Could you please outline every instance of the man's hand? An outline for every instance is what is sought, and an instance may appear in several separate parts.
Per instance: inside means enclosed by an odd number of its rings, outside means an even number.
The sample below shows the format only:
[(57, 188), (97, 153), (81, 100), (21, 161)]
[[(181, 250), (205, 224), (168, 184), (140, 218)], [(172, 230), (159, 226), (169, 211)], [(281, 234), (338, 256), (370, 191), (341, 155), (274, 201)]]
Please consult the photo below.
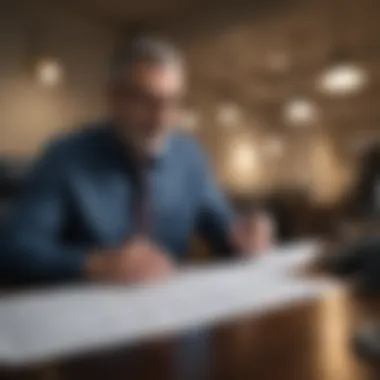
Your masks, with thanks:
[(273, 247), (275, 238), (275, 229), (274, 222), (270, 215), (263, 212), (262, 212), (242, 217), (234, 227), (232, 235), (233, 241), (241, 253), (249, 255), (252, 254), (259, 254), (267, 252)]
[(109, 252), (102, 252), (94, 253), (90, 255), (85, 267), (86, 277), (92, 280), (127, 283), (137, 283), (157, 280), (173, 274), (174, 266), (168, 255), (155, 245), (144, 239), (138, 238), (129, 242), (120, 248)]

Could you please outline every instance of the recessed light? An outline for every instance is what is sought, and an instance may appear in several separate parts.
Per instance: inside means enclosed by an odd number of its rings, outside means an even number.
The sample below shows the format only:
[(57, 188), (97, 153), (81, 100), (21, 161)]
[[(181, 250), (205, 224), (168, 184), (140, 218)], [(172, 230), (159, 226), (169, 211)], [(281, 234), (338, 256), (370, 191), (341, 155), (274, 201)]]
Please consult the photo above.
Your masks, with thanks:
[(366, 71), (358, 65), (348, 63), (336, 65), (327, 70), (323, 73), (319, 79), (317, 84), (319, 88), (322, 92), (334, 95), (344, 95), (353, 93), (358, 91), (362, 89), (366, 84), (368, 80), (368, 75)]
[(307, 124), (312, 122), (316, 120), (317, 116), (317, 108), (315, 104), (310, 100), (306, 98), (299, 98), (288, 102), (284, 108), (284, 118), (286, 122), (296, 125)]
[(182, 112), (181, 119), (181, 127), (185, 130), (190, 132), (194, 132), (197, 129), (199, 121), (199, 116), (195, 111), (189, 110), (185, 110)]
[(240, 109), (236, 104), (232, 103), (228, 103), (220, 105), (217, 111), (217, 121), (222, 125), (227, 127), (232, 126), (236, 126), (241, 120), (241, 113)]
[(233, 170), (235, 170), (240, 173), (244, 172), (244, 173), (248, 172), (253, 169), (257, 162), (257, 154), (253, 146), (247, 142), (243, 141), (237, 143), (231, 151), (232, 155), (232, 162), (231, 162)]
[(44, 59), (37, 62), (36, 69), (36, 73), (37, 79), (42, 85), (50, 87), (54, 86), (58, 84), (62, 81), (63, 73), (63, 68), (59, 62), (55, 60), (49, 59)]
[(289, 55), (283, 52), (274, 52), (270, 54), (269, 55), (267, 61), (269, 67), (272, 71), (279, 72), (283, 72), (289, 69), (290, 65), (290, 59)]
[(276, 138), (272, 138), (268, 140), (267, 140), (265, 144), (264, 145), (264, 149), (267, 154), (273, 157), (276, 157), (281, 156), (284, 150), (284, 145), (282, 141), (280, 139)]

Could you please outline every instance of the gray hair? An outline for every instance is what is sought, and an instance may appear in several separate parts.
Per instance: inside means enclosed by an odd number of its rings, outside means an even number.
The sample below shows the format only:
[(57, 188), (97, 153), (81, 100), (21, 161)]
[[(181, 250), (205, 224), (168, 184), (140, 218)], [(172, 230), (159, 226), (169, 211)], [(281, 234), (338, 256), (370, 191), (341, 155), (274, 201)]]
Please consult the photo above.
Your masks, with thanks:
[(161, 66), (171, 65), (179, 67), (183, 66), (182, 58), (180, 53), (174, 45), (163, 39), (155, 37), (138, 37), (126, 44), (125, 43), (115, 56), (111, 67), (110, 80), (111, 85), (120, 85), (121, 82), (126, 80), (128, 70), (137, 63), (149, 63), (155, 65), (163, 65)]

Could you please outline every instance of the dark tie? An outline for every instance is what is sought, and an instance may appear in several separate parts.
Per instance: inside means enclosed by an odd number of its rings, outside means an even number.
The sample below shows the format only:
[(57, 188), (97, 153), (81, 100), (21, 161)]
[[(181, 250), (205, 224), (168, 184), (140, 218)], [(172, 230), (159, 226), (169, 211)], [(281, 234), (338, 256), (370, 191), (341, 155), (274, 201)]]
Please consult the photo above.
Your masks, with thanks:
[(136, 204), (136, 223), (135, 227), (136, 229), (136, 233), (139, 235), (149, 236), (150, 232), (150, 204), (149, 204), (147, 184), (145, 184), (145, 187), (141, 189), (139, 193), (136, 198), (137, 199)]
[(136, 178), (135, 195), (134, 199), (135, 201), (135, 230), (136, 234), (145, 236), (149, 237), (151, 233), (152, 216), (151, 199), (151, 188), (149, 178), (149, 170), (151, 167), (151, 162), (148, 163), (150, 164), (139, 168)]

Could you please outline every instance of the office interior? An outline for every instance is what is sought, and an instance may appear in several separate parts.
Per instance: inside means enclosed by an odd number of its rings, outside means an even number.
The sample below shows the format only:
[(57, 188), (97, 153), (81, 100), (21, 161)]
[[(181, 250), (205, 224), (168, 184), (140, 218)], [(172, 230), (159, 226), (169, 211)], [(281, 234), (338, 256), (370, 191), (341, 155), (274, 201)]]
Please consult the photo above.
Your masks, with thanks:
[[(380, 175), (380, 53), (380, 2), (376, 0), (154, 0), (1, 0), (0, 8), (0, 221), (5, 224), (14, 202), (25, 183), (31, 166), (48, 141), (81, 128), (88, 122), (104, 118), (107, 113), (107, 83), (110, 61), (115, 50), (124, 40), (139, 34), (154, 34), (170, 39), (181, 49), (188, 67), (189, 89), (177, 128), (194, 137), (204, 146), (217, 179), (238, 211), (257, 206), (267, 208), (274, 215), (280, 242), (351, 236), (350, 221), (374, 221), (380, 212), (380, 193), (378, 182)], [(229, 364), (240, 374), (230, 378), (285, 379), (367, 379), (347, 344), (363, 321), (355, 316), (360, 311), (374, 319), (376, 314), (343, 295), (286, 315), (261, 320), (255, 325), (241, 323), (216, 340), (227, 356), (218, 356), (221, 374)], [(124, 378), (125, 359), (120, 359), (118, 365), (111, 361), (112, 372), (105, 371), (99, 359), (89, 365), (95, 375), (103, 370), (104, 378)], [(129, 361), (148, 375), (134, 378), (150, 378), (156, 367), (144, 365), (154, 354), (154, 350), (140, 360)], [(48, 368), (41, 379), (57, 379), (55, 369)], [(255, 364), (250, 377), (245, 377), (243, 370)], [(166, 362), (160, 355), (156, 365)]]
[(376, 182), (376, 164), (372, 164), (372, 175), (367, 174), (380, 134), (378, 123), (380, 38), (378, 18), (380, 4), (375, 0), (302, 0), (238, 1), (144, 0), (132, 3), (119, 0), (33, 0), (1, 1), (0, 21), (2, 54), (0, 62), (1, 88), (0, 92), (1, 214), (4, 221), (28, 173), (28, 169), (47, 141), (105, 116), (107, 108), (106, 94), (108, 67), (114, 50), (123, 40), (139, 33), (160, 35), (173, 41), (183, 52), (189, 71), (189, 93), (185, 100), (180, 123), (175, 127), (195, 136), (206, 149), (213, 169), (228, 196), (238, 208), (243, 209), (249, 204), (264, 205), (272, 210), (278, 222), (281, 238), (289, 240), (307, 236), (324, 236), (333, 232), (346, 220), (356, 216), (354, 202), (366, 202), (368, 214), (376, 215), (376, 193), (365, 188)]

